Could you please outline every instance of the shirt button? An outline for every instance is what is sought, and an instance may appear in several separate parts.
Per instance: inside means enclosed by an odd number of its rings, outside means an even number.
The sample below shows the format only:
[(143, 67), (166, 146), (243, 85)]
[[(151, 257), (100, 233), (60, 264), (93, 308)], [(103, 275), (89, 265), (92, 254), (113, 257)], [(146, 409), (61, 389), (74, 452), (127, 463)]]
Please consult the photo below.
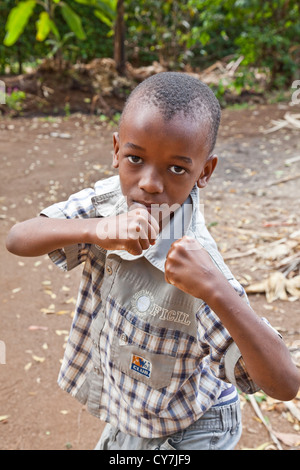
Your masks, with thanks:
[(113, 271), (111, 266), (109, 265), (106, 266), (106, 271), (108, 275), (111, 275)]
[(100, 369), (98, 367), (94, 367), (94, 371), (98, 376), (100, 373)]
[(128, 336), (124, 333), (122, 333), (120, 337), (120, 344), (127, 344), (128, 342)]

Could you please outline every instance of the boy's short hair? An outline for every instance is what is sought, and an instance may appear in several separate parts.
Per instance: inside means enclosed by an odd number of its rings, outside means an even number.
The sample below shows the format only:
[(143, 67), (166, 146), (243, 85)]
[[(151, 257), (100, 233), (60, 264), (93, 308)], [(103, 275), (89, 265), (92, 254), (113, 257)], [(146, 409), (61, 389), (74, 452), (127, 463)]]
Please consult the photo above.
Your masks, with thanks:
[(221, 115), (221, 109), (218, 101), (211, 89), (197, 78), (181, 72), (163, 72), (154, 75), (141, 82), (130, 94), (125, 104), (121, 119), (120, 124), (129, 107), (143, 104), (156, 106), (161, 112), (166, 121), (170, 120), (178, 113), (183, 113), (184, 117), (191, 119), (209, 123), (210, 128), (208, 133), (209, 155), (215, 146)]

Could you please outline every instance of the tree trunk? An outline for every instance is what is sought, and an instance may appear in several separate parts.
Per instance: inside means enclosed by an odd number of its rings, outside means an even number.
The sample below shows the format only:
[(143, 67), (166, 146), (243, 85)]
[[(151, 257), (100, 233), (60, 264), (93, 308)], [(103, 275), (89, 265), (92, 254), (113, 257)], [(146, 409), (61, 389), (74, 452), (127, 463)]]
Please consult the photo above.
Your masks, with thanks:
[(23, 72), (23, 61), (21, 47), (19, 43), (17, 49), (18, 66), (18, 73), (20, 76)]
[(124, 11), (124, 0), (118, 0), (117, 5), (117, 15), (115, 27), (114, 48), (114, 59), (116, 63), (117, 72), (121, 75), (125, 75), (125, 34)]

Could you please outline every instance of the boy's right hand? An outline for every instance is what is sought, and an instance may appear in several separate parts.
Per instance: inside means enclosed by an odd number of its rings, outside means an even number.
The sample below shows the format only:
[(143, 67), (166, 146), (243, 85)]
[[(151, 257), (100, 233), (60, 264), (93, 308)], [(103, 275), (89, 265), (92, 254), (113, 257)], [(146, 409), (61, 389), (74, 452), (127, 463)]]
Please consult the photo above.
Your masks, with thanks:
[(109, 250), (125, 250), (134, 255), (139, 255), (150, 246), (154, 244), (159, 232), (159, 225), (155, 218), (145, 209), (141, 207), (133, 209), (126, 213), (121, 214), (117, 216), (113, 216), (100, 219), (97, 225), (96, 232), (98, 239), (97, 244), (103, 248)]

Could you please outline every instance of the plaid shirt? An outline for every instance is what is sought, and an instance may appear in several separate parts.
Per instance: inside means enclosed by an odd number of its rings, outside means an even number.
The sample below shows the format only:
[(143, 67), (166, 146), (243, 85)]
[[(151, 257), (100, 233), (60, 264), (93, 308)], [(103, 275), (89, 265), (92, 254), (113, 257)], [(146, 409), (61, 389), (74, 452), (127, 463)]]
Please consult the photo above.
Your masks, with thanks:
[[(132, 435), (151, 438), (174, 433), (185, 428), (198, 419), (212, 406), (217, 406), (237, 398), (235, 386), (248, 393), (252, 393), (258, 389), (248, 375), (242, 358), (236, 345), (216, 315), (206, 303), (181, 291), (164, 281), (164, 265), (167, 252), (176, 235), (179, 226), (186, 234), (197, 238), (237, 292), (247, 301), (246, 294), (223, 261), (199, 211), (198, 191), (195, 186), (188, 200), (175, 214), (168, 227), (169, 235), (164, 237), (164, 229), (155, 244), (138, 256), (133, 256), (124, 251), (107, 251), (95, 245), (76, 244), (50, 253), (51, 260), (62, 269), (69, 270), (80, 264), (84, 264), (76, 310), (58, 380), (60, 386), (87, 406), (92, 414)], [(85, 189), (70, 197), (68, 201), (55, 204), (42, 212), (45, 216), (59, 218), (76, 218), (105, 217), (127, 211), (126, 201), (120, 190), (119, 178), (116, 176), (97, 182), (94, 189)], [(190, 208), (186, 213), (181, 217), (185, 207)]]

